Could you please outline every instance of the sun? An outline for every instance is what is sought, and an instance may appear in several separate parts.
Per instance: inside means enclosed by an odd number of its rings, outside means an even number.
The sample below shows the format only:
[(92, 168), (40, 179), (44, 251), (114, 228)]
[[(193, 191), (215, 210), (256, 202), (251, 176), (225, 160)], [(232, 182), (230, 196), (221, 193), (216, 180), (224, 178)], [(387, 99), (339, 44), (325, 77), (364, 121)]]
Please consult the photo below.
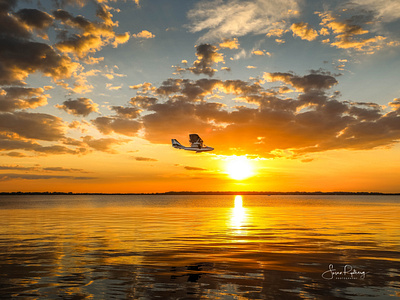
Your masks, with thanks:
[(233, 179), (238, 180), (243, 180), (253, 176), (253, 170), (251, 162), (244, 156), (234, 156), (230, 158), (229, 158), (226, 165), (226, 171), (229, 176)]

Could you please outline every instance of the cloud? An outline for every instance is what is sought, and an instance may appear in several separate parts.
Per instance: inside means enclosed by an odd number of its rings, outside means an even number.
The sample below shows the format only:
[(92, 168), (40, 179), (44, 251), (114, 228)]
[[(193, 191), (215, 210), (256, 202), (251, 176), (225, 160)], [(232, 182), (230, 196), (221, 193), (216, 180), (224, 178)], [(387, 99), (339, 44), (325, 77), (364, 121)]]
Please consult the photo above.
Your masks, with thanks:
[(229, 39), (225, 38), (219, 45), (219, 47), (223, 48), (234, 49), (238, 49), (238, 48), (240, 45), (237, 39), (238, 38)]
[(251, 53), (255, 55), (265, 55), (264, 51), (258, 50), (253, 50)]
[(371, 22), (374, 16), (370, 15), (352, 16), (354, 17), (343, 21), (338, 18), (340, 17), (330, 12), (326, 12), (324, 13), (317, 13), (321, 18), (321, 24), (325, 33), (329, 30), (331, 30), (335, 37), (335, 41), (331, 42), (330, 45), (342, 49), (350, 49), (371, 54), (380, 49), (384, 46), (384, 42), (387, 38), (383, 36), (373, 34), (366, 28)]
[(38, 113), (18, 112), (13, 113), (4, 113), (0, 114), (0, 131), (19, 134), (18, 135), (25, 138), (52, 141), (58, 140), (64, 137), (66, 127), (62, 119), (48, 114)]
[(120, 139), (108, 138), (104, 138), (96, 139), (91, 136), (85, 136), (81, 138), (88, 146), (94, 149), (99, 151), (106, 152), (114, 154), (118, 152), (111, 148), (115, 145), (119, 145), (130, 141), (126, 139)]
[[(289, 30), (285, 28), (281, 28), (277, 27), (270, 30), (269, 31), (266, 35), (268, 37), (273, 37), (273, 36), (277, 37), (281, 37), (286, 33), (289, 31)], [(280, 22), (282, 23), (278, 23), (277, 25), (285, 27), (286, 26), (284, 22)]]
[(129, 32), (125, 32), (124, 34), (117, 34), (115, 35), (115, 39), (113, 43), (113, 47), (115, 48), (119, 46), (118, 45), (127, 43), (129, 41), (130, 37), (130, 36)]
[(57, 54), (51, 46), (41, 43), (9, 37), (2, 36), (0, 39), (0, 85), (12, 85), (16, 84), (20, 85), (24, 83), (23, 81), (28, 75), (37, 71), (41, 71), (44, 75), (57, 80), (71, 77), (78, 67), (78, 64), (71, 61), (69, 57)]
[(62, 109), (69, 113), (77, 116), (81, 115), (82, 116), (86, 116), (93, 112), (98, 112), (98, 104), (94, 103), (91, 99), (82, 97), (75, 100), (70, 99), (63, 102), (63, 105), (56, 105), (57, 108)]
[(91, 121), (100, 132), (106, 135), (110, 134), (114, 132), (115, 133), (124, 135), (129, 136), (135, 136), (141, 127), (141, 123), (137, 121), (126, 118), (117, 117), (111, 116), (113, 117), (99, 117)]
[[(60, 9), (53, 12), (53, 15), (56, 21), (60, 22), (65, 29), (59, 38), (63, 39), (54, 46), (60, 51), (66, 53), (70, 53), (83, 60), (89, 53), (94, 53), (100, 50), (105, 46), (110, 44), (115, 47), (128, 41), (130, 36), (129, 31), (118, 35), (113, 29), (118, 26), (119, 23), (111, 21), (113, 16), (110, 12), (111, 8), (104, 4), (98, 3), (96, 15), (102, 21), (98, 22), (89, 20), (82, 16), (74, 16), (67, 11)], [(69, 31), (74, 32), (68, 36)]]
[(85, 56), (89, 53), (94, 53), (101, 49), (104, 45), (102, 38), (99, 36), (94, 35), (82, 36), (76, 35), (66, 40), (61, 42), (56, 45), (57, 49), (62, 52), (75, 54), (81, 58)]
[(391, 102), (390, 101), (389, 105), (392, 109), (394, 111), (400, 111), (400, 98), (396, 98)]
[(107, 89), (111, 91), (119, 90), (122, 89), (123, 84), (122, 84), (118, 86), (113, 86), (112, 84), (108, 83), (107, 82), (106, 87)]
[[(156, 94), (163, 96), (169, 96), (178, 92), (182, 92), (178, 97), (181, 99), (189, 102), (194, 101), (204, 100), (204, 96), (205, 97), (212, 94), (214, 89), (220, 88), (221, 89), (230, 88), (234, 86), (234, 81), (227, 81), (227, 85), (223, 85), (220, 80), (212, 79), (201, 79), (194, 81), (187, 79), (174, 79), (170, 78), (170, 79), (164, 81), (160, 87), (156, 89)], [(157, 102), (157, 98), (151, 98), (151, 105), (147, 105), (146, 107), (142, 106), (140, 107), (145, 108), (151, 107)], [(137, 105), (136, 102), (131, 102), (132, 105)]]
[(153, 105), (157, 102), (158, 99), (154, 97), (147, 96), (143, 96), (139, 95), (139, 96), (132, 97), (130, 100), (130, 104), (131, 104), (136, 107), (140, 108), (144, 108), (145, 109)]
[[(38, 143), (37, 141), (23, 138), (16, 134), (0, 132), (0, 151), (17, 150), (32, 151), (37, 154), (44, 155), (50, 155), (71, 154), (73, 155), (86, 154), (87, 152), (86, 148), (82, 147), (77, 147), (74, 149), (69, 148), (62, 145), (57, 145), (44, 146)], [(26, 155), (22, 153), (18, 152), (11, 152), (7, 155), (14, 157), (25, 157)]]
[(54, 18), (47, 13), (36, 9), (20, 9), (15, 15), (20, 21), (26, 25), (29, 31), (36, 30), (39, 34), (42, 38), (48, 39), (47, 34), (45, 34), (45, 30), (49, 28), (53, 23)]
[(88, 180), (97, 179), (97, 177), (90, 177), (84, 176), (86, 177), (80, 176), (82, 177), (69, 176), (49, 175), (28, 174), (6, 173), (8, 174), (0, 174), (0, 181), (5, 181), (21, 179), (24, 180), (41, 180), (46, 179), (44, 180), (53, 179), (59, 179), (66, 180), (64, 179), (77, 180)]
[(85, 173), (90, 173), (82, 169), (71, 168), (57, 167), (46, 167), (41, 169), (45, 171), (58, 172), (65, 172), (72, 173), (76, 172)]
[(18, 165), (0, 165), (0, 170), (11, 170), (30, 171), (41, 171), (60, 172), (66, 172), (73, 173), (71, 172), (89, 173), (81, 169), (68, 168), (60, 167), (48, 167), (42, 168), (39, 166), (30, 167), (26, 167)]
[(78, 147), (74, 149), (69, 148), (62, 145), (59, 145), (55, 144), (57, 145), (44, 146), (40, 145), (33, 148), (32, 150), (45, 155), (59, 155), (64, 154), (77, 155), (86, 154), (88, 153), (87, 149)]
[(67, 56), (58, 54), (51, 45), (44, 43), (34, 41), (32, 37), (32, 31), (38, 31), (42, 37), (46, 38), (44, 31), (53, 24), (53, 17), (46, 13), (35, 9), (23, 9), (14, 14), (12, 11), (13, 6), (4, 3), (0, 12), (0, 85), (23, 85), (26, 77), (30, 74), (39, 71), (56, 81), (62, 79), (69, 78), (77, 71), (79, 64), (74, 62)]
[(159, 161), (157, 159), (144, 157), (134, 157), (135, 160), (138, 161), (152, 162)]
[(372, 10), (376, 13), (376, 17), (383, 22), (391, 22), (400, 19), (400, 2), (396, 0), (352, 0), (352, 2), (364, 7), (364, 8), (368, 10)]
[(135, 107), (130, 107), (116, 106), (112, 106), (111, 109), (115, 111), (119, 117), (131, 119), (134, 119), (140, 116), (140, 114), (141, 110)]
[(225, 63), (224, 58), (222, 54), (217, 51), (219, 50), (216, 46), (209, 44), (201, 44), (196, 47), (196, 52), (197, 60), (192, 63), (194, 64), (190, 67), (187, 67), (187, 61), (183, 59), (182, 63), (185, 65), (183, 67), (179, 66), (172, 66), (177, 71), (172, 74), (178, 75), (189, 71), (197, 75), (203, 74), (207, 75), (211, 78), (218, 70), (213, 68), (214, 65), (220, 63), (218, 62)]
[(276, 72), (274, 73), (264, 73), (264, 78), (269, 82), (281, 81), (285, 83), (289, 84), (296, 88), (296, 90), (306, 92), (312, 89), (330, 89), (334, 85), (338, 83), (334, 76), (315, 73), (303, 76), (297, 76), (290, 73), (286, 73)]
[[(12, 151), (13, 152), (5, 153), (0, 154), (3, 156), (8, 156), (12, 157), (17, 158), (27, 157), (28, 156), (20, 152)], [(1, 145), (1, 140), (0, 143)]]
[(24, 167), (17, 165), (0, 165), (0, 170), (14, 170), (31, 171), (37, 169), (37, 167)]
[[(180, 140), (188, 137), (182, 131), (182, 127), (206, 137), (207, 143), (215, 147), (215, 151), (222, 154), (237, 153), (245, 153), (267, 157), (273, 155), (303, 155), (308, 153), (339, 149), (371, 149), (376, 147), (393, 145), (400, 139), (400, 106), (397, 98), (390, 103), (392, 110), (388, 113), (375, 103), (355, 103), (337, 100), (338, 93), (329, 94), (329, 89), (337, 84), (337, 80), (327, 72), (319, 70), (302, 76), (290, 73), (266, 73), (265, 77), (271, 82), (281, 81), (295, 88), (299, 94), (294, 98), (289, 98), (278, 91), (264, 88), (259, 85), (239, 80), (220, 80), (204, 79), (195, 81), (179, 79), (166, 81), (158, 88), (159, 94), (169, 98), (164, 102), (159, 101), (146, 107), (147, 113), (141, 116), (145, 138), (154, 143), (166, 143), (166, 137), (173, 136)], [(221, 103), (200, 101), (202, 95), (214, 95), (216, 93), (234, 94), (241, 101), (255, 106), (238, 105), (231, 107)], [(188, 92), (188, 86), (196, 93)]]
[(211, 42), (225, 38), (233, 38), (243, 36), (250, 34), (266, 34), (276, 27), (276, 23), (289, 18), (296, 14), (299, 9), (299, 1), (293, 0), (264, 0), (246, 1), (230, 0), (226, 1), (218, 0), (212, 1), (200, 1), (193, 9), (188, 12), (188, 17), (191, 22), (189, 26), (191, 32), (201, 32), (206, 31), (199, 40), (201, 42)]
[(144, 83), (130, 86), (128, 87), (135, 90), (141, 90), (140, 93), (146, 93), (155, 90), (155, 88), (151, 83), (147, 82)]
[(318, 35), (317, 31), (311, 28), (309, 24), (302, 22), (298, 23), (295, 23), (291, 25), (290, 29), (293, 31), (293, 35), (295, 36), (299, 36), (301, 39), (310, 41), (315, 40), (318, 36)]
[(155, 38), (155, 35), (149, 31), (146, 30), (142, 30), (142, 31), (136, 34), (131, 35), (135, 38), (150, 39)]
[(272, 55), (268, 52), (264, 50), (253, 50), (252, 53), (253, 54), (258, 56), (262, 56), (266, 55), (270, 56)]
[(26, 109), (30, 108), (33, 109), (47, 104), (47, 100), (50, 96), (48, 94), (44, 94), (45, 90), (42, 88), (34, 88), (12, 87), (5, 88), (0, 88), (0, 111), (7, 112), (14, 111), (20, 109)]
[(64, 9), (59, 9), (53, 12), (53, 15), (56, 20), (60, 21), (64, 24), (68, 26), (79, 30), (86, 34), (95, 34), (112, 35), (112, 27), (117, 24), (111, 23), (107, 23), (107, 19), (108, 21), (110, 16), (106, 11), (105, 6), (99, 6), (100, 12), (99, 10), (97, 16), (101, 17), (104, 22), (93, 22), (80, 15), (75, 17), (67, 11), (63, 10)]
[(196, 167), (184, 166), (184, 169), (191, 171), (206, 171), (207, 169)]
[(212, 45), (208, 44), (201, 44), (196, 47), (196, 52), (197, 60), (193, 63), (193, 67), (189, 68), (191, 72), (198, 75), (200, 74), (204, 74), (212, 77), (217, 70), (212, 68), (213, 65), (220, 62), (224, 62), (224, 58), (221, 54), (217, 52), (218, 48)]

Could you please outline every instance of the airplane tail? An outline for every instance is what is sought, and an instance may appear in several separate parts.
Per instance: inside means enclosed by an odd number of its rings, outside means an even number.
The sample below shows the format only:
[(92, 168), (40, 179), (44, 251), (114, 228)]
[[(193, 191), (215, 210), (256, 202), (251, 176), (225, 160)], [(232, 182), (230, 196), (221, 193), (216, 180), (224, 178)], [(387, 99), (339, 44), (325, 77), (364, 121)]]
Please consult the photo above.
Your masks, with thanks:
[(172, 139), (171, 142), (172, 140), (172, 145), (173, 147), (178, 149), (182, 149), (184, 146), (179, 143), (176, 139)]

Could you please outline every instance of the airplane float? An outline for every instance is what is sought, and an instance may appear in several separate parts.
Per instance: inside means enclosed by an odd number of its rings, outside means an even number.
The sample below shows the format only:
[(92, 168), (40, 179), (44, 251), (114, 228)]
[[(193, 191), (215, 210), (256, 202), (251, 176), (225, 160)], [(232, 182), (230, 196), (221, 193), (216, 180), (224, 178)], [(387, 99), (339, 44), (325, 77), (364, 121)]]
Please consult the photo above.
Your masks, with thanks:
[(189, 136), (190, 140), (189, 141), (191, 144), (191, 146), (189, 147), (184, 146), (179, 143), (176, 139), (172, 139), (172, 146), (177, 149), (180, 149), (192, 151), (196, 151), (196, 153), (215, 150), (214, 149), (214, 148), (206, 146), (207, 145), (203, 144), (203, 140), (200, 138), (198, 134), (190, 134)]

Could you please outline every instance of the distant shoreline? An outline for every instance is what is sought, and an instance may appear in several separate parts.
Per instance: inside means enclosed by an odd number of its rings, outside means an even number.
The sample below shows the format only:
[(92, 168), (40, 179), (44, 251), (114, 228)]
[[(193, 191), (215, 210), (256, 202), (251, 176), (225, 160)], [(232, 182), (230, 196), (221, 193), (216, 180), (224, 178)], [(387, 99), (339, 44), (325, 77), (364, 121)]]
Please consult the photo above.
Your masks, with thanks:
[(63, 192), (0, 192), (0, 196), (5, 195), (162, 195), (227, 195), (378, 195), (400, 195), (400, 193), (394, 193), (372, 192), (336, 192), (302, 192), (298, 191), (294, 192), (280, 192), (266, 191), (262, 192), (252, 191), (240, 191), (238, 192), (228, 191), (170, 191), (169, 192), (153, 193), (85, 193)]

